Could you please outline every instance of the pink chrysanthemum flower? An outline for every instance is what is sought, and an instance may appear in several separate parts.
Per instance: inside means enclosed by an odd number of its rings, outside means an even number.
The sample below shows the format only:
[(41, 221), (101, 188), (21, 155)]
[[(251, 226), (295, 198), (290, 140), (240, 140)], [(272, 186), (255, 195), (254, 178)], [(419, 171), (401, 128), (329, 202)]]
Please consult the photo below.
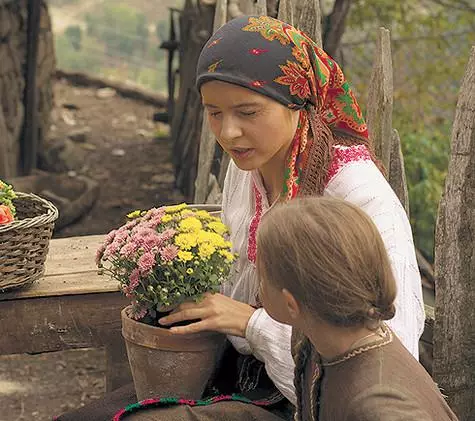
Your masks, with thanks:
[(137, 244), (133, 242), (127, 242), (120, 250), (120, 255), (126, 258), (130, 258), (137, 250), (138, 248)]
[(139, 320), (145, 317), (147, 313), (147, 309), (146, 308), (141, 306), (136, 302), (135, 301), (132, 305), (132, 307), (130, 313), (130, 317), (136, 320)]
[(170, 245), (163, 247), (159, 252), (161, 257), (164, 262), (168, 262), (173, 260), (177, 257), (179, 250), (179, 248), (175, 245)]
[(117, 245), (122, 245), (129, 237), (129, 232), (124, 230), (125, 231), (121, 231), (119, 230), (115, 236), (114, 241), (112, 242), (119, 244)]
[(141, 274), (146, 274), (150, 273), (156, 262), (155, 259), (155, 255), (152, 253), (147, 252), (142, 255), (139, 260), (138, 263), (139, 270)]
[(118, 251), (119, 245), (115, 242), (113, 242), (107, 246), (103, 255), (103, 258), (107, 258), (114, 254)]
[(140, 281), (140, 272), (138, 268), (135, 268), (131, 273), (129, 279), (129, 286), (131, 290), (135, 290), (135, 288), (139, 285)]
[(106, 245), (111, 243), (114, 239), (117, 232), (117, 230), (112, 230), (106, 235), (105, 239), (105, 243)]
[(176, 234), (176, 230), (172, 228), (171, 228), (164, 230), (160, 235), (162, 239), (162, 242), (168, 241), (170, 239)]

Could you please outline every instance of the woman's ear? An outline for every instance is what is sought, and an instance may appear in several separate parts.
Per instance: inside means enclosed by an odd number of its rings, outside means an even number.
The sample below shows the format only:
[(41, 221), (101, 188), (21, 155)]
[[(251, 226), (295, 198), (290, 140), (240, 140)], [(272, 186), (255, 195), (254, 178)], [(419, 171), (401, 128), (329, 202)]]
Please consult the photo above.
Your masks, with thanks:
[(301, 311), (299, 303), (297, 301), (291, 292), (284, 288), (283, 290), (282, 288), (282, 293), (287, 309), (288, 314), (292, 321), (294, 321), (298, 320), (301, 316)]

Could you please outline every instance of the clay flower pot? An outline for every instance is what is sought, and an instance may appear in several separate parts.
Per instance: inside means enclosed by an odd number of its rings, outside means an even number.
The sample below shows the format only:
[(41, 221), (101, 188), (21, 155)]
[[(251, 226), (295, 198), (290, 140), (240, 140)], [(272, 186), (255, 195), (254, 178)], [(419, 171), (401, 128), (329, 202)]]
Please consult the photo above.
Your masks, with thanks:
[(179, 397), (191, 399), (200, 399), (209, 380), (213, 376), (224, 349), (225, 335), (213, 332), (205, 332), (197, 334), (181, 335), (173, 334), (167, 329), (153, 326), (133, 320), (128, 315), (131, 305), (121, 311), (122, 327), (122, 334), (125, 340), (129, 362), (131, 369), (137, 397), (140, 400), (158, 396), (163, 397)]

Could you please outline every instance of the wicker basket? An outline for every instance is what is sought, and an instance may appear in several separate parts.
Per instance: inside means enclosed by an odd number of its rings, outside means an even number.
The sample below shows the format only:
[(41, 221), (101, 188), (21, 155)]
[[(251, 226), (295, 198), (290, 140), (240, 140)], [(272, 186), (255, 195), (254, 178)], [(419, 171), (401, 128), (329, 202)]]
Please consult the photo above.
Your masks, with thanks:
[(54, 226), (54, 222), (58, 217), (58, 209), (50, 202), (33, 194), (17, 192), (17, 197), (14, 202), (17, 212), (15, 221), (5, 224), (0, 224), (0, 291), (7, 289), (20, 287), (35, 281), (43, 275), (45, 262)]

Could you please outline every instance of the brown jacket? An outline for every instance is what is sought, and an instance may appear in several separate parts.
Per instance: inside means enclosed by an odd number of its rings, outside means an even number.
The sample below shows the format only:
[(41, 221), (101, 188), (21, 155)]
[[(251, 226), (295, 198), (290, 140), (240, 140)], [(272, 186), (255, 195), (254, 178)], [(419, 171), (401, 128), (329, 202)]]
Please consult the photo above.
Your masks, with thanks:
[[(454, 421), (458, 419), (448, 406), (433, 380), (421, 365), (404, 347), (389, 329), (385, 328), (383, 336), (331, 361), (318, 361), (319, 376), (315, 384), (314, 395), (316, 402), (315, 409), (318, 415), (317, 421)], [(306, 421), (316, 421), (311, 415), (310, 389), (318, 358), (314, 353), (307, 363), (303, 377), (302, 408), (302, 419)]]

